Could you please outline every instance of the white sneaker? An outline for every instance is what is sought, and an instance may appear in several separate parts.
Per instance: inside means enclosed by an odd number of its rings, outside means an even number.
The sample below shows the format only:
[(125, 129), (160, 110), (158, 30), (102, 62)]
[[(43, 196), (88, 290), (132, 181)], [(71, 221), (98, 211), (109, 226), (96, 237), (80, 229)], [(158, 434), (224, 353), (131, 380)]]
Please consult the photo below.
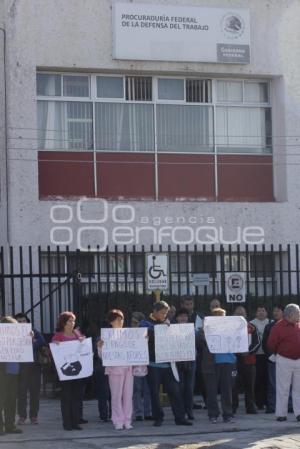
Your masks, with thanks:
[(130, 424), (125, 424), (125, 426), (124, 426), (126, 430), (129, 430), (133, 428), (134, 427)]
[(123, 425), (116, 425), (114, 426), (115, 430), (123, 430)]

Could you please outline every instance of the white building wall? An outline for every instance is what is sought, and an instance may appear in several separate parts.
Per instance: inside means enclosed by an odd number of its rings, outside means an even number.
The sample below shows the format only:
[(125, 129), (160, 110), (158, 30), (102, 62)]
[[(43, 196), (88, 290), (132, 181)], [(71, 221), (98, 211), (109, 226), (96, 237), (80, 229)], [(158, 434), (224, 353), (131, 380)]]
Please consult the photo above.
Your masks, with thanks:
[[(9, 225), (12, 245), (49, 244), (50, 229), (54, 226), (50, 219), (50, 207), (58, 205), (57, 201), (39, 201), (36, 128), (36, 91), (35, 76), (37, 68), (53, 70), (125, 72), (163, 74), (193, 74), (224, 75), (242, 77), (273, 77), (273, 127), (275, 147), (275, 165), (274, 170), (276, 203), (206, 203), (184, 202), (129, 202), (134, 209), (134, 221), (128, 225), (133, 228), (141, 224), (141, 217), (160, 217), (162, 225), (169, 225), (165, 218), (196, 217), (196, 224), (189, 224), (193, 227), (211, 225), (218, 229), (223, 227), (225, 240), (235, 240), (239, 228), (244, 229), (248, 226), (259, 226), (263, 228), (265, 244), (291, 243), (299, 241), (298, 224), (300, 220), (299, 193), (300, 185), (299, 169), (300, 157), (299, 132), (300, 110), (300, 30), (299, 26), (300, 4), (298, 0), (267, 1), (263, 0), (205, 0), (189, 1), (187, 5), (227, 7), (246, 7), (250, 9), (251, 19), (251, 64), (246, 65), (137, 61), (116, 61), (112, 57), (111, 0), (5, 0), (9, 81), (8, 79), (9, 171)], [(67, 226), (73, 230), (73, 236), (70, 245), (76, 248), (79, 222), (76, 217), (76, 202), (62, 200), (59, 205), (66, 204), (73, 208), (74, 218)], [(107, 221), (103, 224), (108, 230), (110, 246), (114, 243), (109, 236), (116, 224), (111, 218), (112, 210), (117, 203), (110, 203)], [(102, 230), (84, 234), (84, 245), (87, 241), (93, 246), (101, 240)], [(153, 243), (152, 231), (142, 240), (146, 246)], [(185, 1), (165, 1), (164, 4), (183, 5)], [(66, 240), (66, 235), (55, 234), (57, 240)], [(161, 243), (171, 243), (170, 237), (165, 237)], [(120, 213), (125, 219), (127, 211), (123, 208)], [(123, 243), (131, 241), (128, 236)], [(188, 238), (184, 235), (182, 241)]]

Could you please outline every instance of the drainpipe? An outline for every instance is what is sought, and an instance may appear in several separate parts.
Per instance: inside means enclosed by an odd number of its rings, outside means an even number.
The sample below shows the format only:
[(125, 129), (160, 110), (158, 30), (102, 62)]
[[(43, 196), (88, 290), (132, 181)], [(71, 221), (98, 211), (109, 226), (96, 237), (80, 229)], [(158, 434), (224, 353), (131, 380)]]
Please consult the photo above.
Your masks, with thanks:
[(0, 27), (0, 30), (3, 34), (3, 64), (4, 86), (4, 122), (5, 144), (5, 169), (6, 173), (5, 178), (6, 187), (5, 185), (6, 199), (6, 235), (7, 245), (10, 246), (10, 240), (9, 215), (10, 217), (9, 208), (9, 174), (8, 151), (8, 122), (7, 99), (7, 87), (6, 64), (6, 32), (4, 28)]

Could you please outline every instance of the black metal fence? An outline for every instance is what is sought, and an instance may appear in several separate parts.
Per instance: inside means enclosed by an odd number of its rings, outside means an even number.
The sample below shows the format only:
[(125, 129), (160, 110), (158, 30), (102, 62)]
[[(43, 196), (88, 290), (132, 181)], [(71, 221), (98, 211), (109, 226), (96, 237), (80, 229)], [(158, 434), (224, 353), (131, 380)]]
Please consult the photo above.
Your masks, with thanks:
[[(202, 313), (207, 313), (211, 298), (219, 298), (230, 314), (237, 304), (226, 303), (226, 273), (244, 273), (245, 283), (245, 305), (251, 318), (257, 305), (263, 302), (270, 311), (274, 303), (300, 302), (299, 245), (259, 246), (213, 246), (165, 248), (125, 247), (115, 247), (113, 251), (88, 251), (72, 250), (67, 247), (46, 248), (36, 247), (1, 248), (0, 257), (0, 314), (14, 314), (22, 311), (27, 313), (32, 322), (44, 332), (51, 333), (55, 328), (57, 316), (62, 310), (74, 310), (78, 316), (80, 324), (92, 334), (94, 329), (99, 328), (99, 323), (104, 320), (107, 310), (112, 307), (118, 307), (124, 310), (128, 320), (133, 309), (148, 313), (154, 301), (159, 297), (178, 307), (181, 296), (189, 295), (195, 298), (195, 309)], [(163, 292), (153, 292), (147, 289), (147, 277), (146, 254), (155, 252), (167, 254), (168, 266), (168, 289)], [(196, 275), (206, 274), (207, 282), (203, 284), (196, 282)]]

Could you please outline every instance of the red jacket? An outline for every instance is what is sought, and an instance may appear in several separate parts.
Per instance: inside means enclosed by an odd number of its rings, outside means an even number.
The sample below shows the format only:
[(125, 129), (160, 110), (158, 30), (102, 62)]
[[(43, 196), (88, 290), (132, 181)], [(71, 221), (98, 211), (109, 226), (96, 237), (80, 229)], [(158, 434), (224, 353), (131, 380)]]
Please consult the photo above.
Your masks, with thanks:
[(267, 341), (267, 345), (270, 350), (274, 353), (293, 360), (300, 359), (300, 323), (292, 323), (284, 319), (276, 323), (271, 330), (270, 335)]
[(255, 354), (259, 347), (261, 342), (258, 332), (258, 331), (255, 325), (249, 322), (248, 323), (248, 327), (249, 347), (249, 352), (241, 357), (243, 357), (243, 362), (247, 365), (255, 365), (256, 363), (256, 354)]

